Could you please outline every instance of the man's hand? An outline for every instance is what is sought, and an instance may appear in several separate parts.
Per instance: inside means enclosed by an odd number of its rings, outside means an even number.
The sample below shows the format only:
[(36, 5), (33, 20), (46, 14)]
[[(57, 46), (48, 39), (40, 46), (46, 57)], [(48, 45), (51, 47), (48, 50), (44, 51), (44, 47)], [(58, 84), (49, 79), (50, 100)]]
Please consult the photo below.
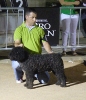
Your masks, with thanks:
[(79, 5), (80, 3), (80, 1), (76, 1), (75, 0), (74, 5)]
[(21, 43), (22, 44), (15, 44), (15, 47), (19, 47), (17, 46), (22, 47), (23, 47), (25, 46)]
[(53, 54), (53, 51), (49, 51), (51, 52), (47, 52), (51, 54), (52, 52)]
[(48, 53), (53, 53), (53, 51), (52, 51), (51, 47), (48, 42), (44, 41), (43, 44), (43, 45), (45, 49)]
[(24, 45), (22, 43), (19, 45), (17, 46), (23, 47)]

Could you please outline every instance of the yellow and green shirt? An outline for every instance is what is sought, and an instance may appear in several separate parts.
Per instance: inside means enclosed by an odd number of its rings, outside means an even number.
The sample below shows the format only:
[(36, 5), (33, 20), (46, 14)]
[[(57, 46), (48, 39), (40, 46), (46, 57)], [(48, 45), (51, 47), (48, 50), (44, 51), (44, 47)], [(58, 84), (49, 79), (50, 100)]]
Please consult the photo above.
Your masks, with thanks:
[(41, 45), (41, 39), (43, 42), (42, 38), (43, 39), (45, 34), (44, 30), (36, 25), (35, 26), (35, 27), (30, 30), (25, 24), (26, 23), (22, 23), (18, 28), (17, 27), (14, 33), (14, 41), (19, 40), (21, 40), (23, 44), (25, 49), (29, 51), (28, 52), (32, 54), (33, 53), (41, 54), (42, 50)]

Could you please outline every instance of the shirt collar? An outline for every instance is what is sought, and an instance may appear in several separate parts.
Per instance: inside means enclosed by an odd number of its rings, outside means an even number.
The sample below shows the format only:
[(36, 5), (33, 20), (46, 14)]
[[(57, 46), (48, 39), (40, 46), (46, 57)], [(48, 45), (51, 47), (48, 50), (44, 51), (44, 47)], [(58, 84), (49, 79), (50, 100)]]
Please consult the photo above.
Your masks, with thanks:
[(22, 26), (25, 27), (26, 27), (30, 30), (32, 30), (35, 26), (36, 28), (36, 24), (32, 26), (30, 26), (30, 27), (25, 24), (25, 22), (23, 22)]
[(30, 30), (31, 30), (36, 26), (27, 26), (26, 24), (26, 27)]

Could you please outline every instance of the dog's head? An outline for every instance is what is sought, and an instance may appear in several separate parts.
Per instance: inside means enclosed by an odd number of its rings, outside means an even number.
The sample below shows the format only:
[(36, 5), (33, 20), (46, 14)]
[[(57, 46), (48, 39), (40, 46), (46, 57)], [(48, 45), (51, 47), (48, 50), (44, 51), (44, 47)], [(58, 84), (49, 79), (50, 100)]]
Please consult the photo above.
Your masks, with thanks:
[(14, 47), (11, 51), (9, 55), (10, 60), (14, 60), (19, 62), (23, 62), (24, 61), (28, 58), (28, 54), (24, 49), (23, 47)]

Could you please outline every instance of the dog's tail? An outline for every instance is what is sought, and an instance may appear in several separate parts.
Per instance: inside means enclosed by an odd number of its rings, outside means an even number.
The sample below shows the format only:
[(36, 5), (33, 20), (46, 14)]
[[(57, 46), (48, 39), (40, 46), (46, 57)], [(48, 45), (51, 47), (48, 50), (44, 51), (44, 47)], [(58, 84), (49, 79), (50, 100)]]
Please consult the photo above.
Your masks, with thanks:
[(86, 60), (84, 60), (83, 64), (86, 66)]

